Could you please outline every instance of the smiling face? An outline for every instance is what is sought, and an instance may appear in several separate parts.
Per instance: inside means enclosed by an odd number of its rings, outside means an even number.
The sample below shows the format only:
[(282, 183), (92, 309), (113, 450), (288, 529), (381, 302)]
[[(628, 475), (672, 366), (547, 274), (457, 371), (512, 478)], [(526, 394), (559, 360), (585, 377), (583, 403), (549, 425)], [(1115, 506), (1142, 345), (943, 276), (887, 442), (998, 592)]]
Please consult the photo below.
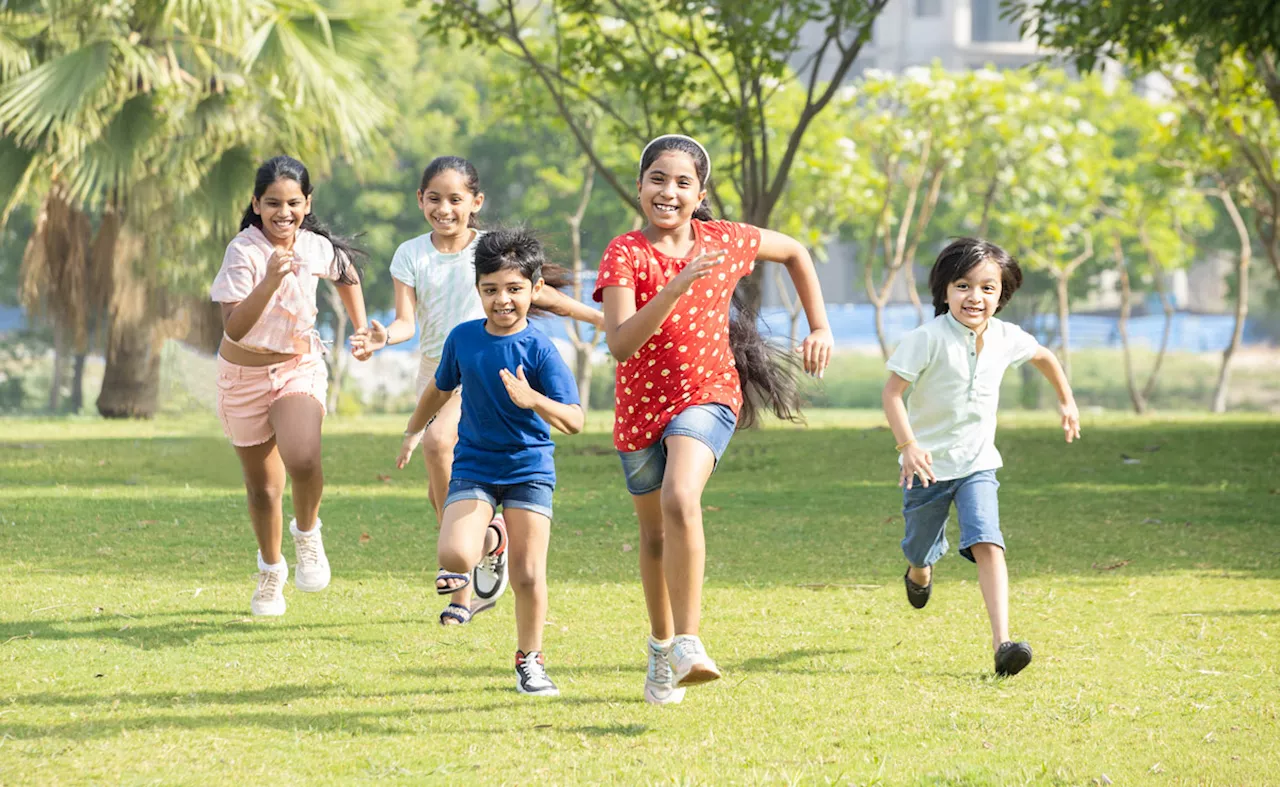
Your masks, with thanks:
[(287, 178), (282, 178), (269, 185), (261, 197), (254, 197), (252, 201), (253, 210), (261, 218), (263, 234), (276, 246), (287, 246), (291, 244), (306, 215), (311, 212), (311, 198), (303, 194), (302, 188), (297, 181)]
[(683, 151), (671, 150), (660, 154), (642, 175), (638, 183), (640, 205), (650, 225), (661, 230), (672, 230), (688, 224), (694, 212), (706, 196), (706, 192), (698, 175), (693, 158)]
[(958, 322), (978, 332), (984, 330), (988, 321), (995, 313), (998, 307), (1002, 290), (1002, 275), (1000, 266), (990, 261), (983, 261), (973, 267), (962, 276), (949, 284), (947, 290), (947, 302), (950, 313)]
[(534, 297), (540, 292), (543, 282), (541, 278), (535, 283), (526, 278), (521, 271), (514, 269), (503, 269), (481, 276), (478, 281), (477, 286), (486, 316), (490, 333), (501, 335), (520, 332), (526, 327), (526, 318)]
[(472, 214), (479, 211), (484, 201), (483, 193), (472, 193), (468, 187), (466, 175), (456, 170), (446, 169), (431, 178), (425, 189), (418, 191), (418, 203), (435, 234), (442, 238), (457, 238), (469, 232), (469, 224)]

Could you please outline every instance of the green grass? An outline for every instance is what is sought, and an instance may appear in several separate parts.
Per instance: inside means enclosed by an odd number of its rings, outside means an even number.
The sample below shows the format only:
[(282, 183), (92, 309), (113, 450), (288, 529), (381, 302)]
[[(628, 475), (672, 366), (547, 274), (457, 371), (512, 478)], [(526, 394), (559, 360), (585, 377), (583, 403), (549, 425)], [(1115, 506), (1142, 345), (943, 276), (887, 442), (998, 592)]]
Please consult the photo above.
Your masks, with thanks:
[(321, 595), (286, 592), (290, 612), (278, 621), (248, 618), (253, 552), (237, 464), (213, 419), (143, 423), (0, 420), (0, 783), (344, 782), (391, 778), (411, 783), (607, 782), (972, 784), (1134, 782), (1256, 784), (1274, 781), (1280, 757), (1280, 496), (1280, 420), (1263, 416), (1135, 418), (1087, 415), (1083, 441), (1063, 446), (1051, 417), (1016, 412), (1002, 418), (1001, 514), (1010, 549), (1012, 627), (1035, 647), (1036, 662), (1016, 679), (992, 678), (988, 628), (973, 567), (952, 553), (939, 565), (933, 602), (922, 612), (908, 608), (901, 585), (900, 520), (891, 438), (875, 413), (812, 412), (810, 428), (779, 427), (738, 435), (705, 495), (708, 560), (704, 636), (726, 679), (691, 691), (681, 707), (653, 708), (641, 702), (646, 624), (635, 562), (636, 528), (608, 437), (599, 431), (561, 441), (546, 648), (562, 698), (536, 701), (514, 693), (511, 599), (467, 627), (443, 630), (434, 622), (442, 601), (431, 592), (435, 533), (420, 470), (392, 470), (402, 417), (330, 420), (324, 444), (328, 488), (322, 515), (335, 582)]

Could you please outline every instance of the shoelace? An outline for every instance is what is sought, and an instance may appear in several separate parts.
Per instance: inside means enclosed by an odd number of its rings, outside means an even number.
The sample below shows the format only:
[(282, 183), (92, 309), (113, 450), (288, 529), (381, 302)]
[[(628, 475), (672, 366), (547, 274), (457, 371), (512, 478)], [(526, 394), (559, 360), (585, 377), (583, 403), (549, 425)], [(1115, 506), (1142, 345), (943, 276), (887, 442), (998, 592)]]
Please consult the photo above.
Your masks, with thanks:
[(527, 682), (532, 683), (550, 683), (543, 664), (538, 662), (538, 652), (529, 652), (518, 666)]
[(319, 551), (316, 537), (312, 535), (310, 536), (300, 537), (295, 539), (298, 563), (313, 564), (319, 562)]
[(283, 572), (271, 571), (262, 571), (260, 574), (260, 579), (257, 591), (258, 595), (264, 597), (273, 597), (279, 593), (283, 582)]
[(673, 674), (671, 668), (669, 659), (666, 654), (661, 651), (650, 646), (650, 657), (649, 662), (651, 679), (657, 683), (664, 684), (671, 683), (673, 679)]
[(705, 653), (699, 640), (694, 639), (679, 639), (673, 644), (672, 651), (672, 655), (677, 659), (693, 658)]

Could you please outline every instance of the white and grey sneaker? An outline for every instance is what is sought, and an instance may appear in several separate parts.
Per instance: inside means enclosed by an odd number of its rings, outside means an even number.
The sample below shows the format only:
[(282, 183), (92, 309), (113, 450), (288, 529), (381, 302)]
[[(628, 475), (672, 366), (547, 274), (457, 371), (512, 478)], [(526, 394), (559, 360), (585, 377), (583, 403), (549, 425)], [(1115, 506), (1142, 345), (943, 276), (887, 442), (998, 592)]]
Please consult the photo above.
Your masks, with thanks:
[(650, 636), (647, 644), (648, 668), (644, 691), (644, 698), (646, 702), (657, 705), (678, 704), (684, 699), (685, 689), (676, 687), (670, 660), (670, 645), (664, 648)]
[(520, 694), (543, 696), (559, 696), (559, 690), (546, 674), (543, 653), (539, 651), (532, 651), (527, 654), (521, 651), (516, 651), (515, 668), (518, 679), (517, 688)]
[(296, 562), (295, 567), (295, 585), (299, 591), (316, 592), (323, 590), (328, 586), (331, 576), (330, 566), (325, 552), (321, 531), (322, 522), (317, 518), (314, 529), (305, 532), (298, 530), (296, 519), (290, 522), (290, 531), (294, 538)]
[(670, 653), (675, 685), (679, 687), (701, 684), (719, 679), (721, 674), (716, 664), (707, 654), (698, 636), (694, 635), (677, 635), (674, 639)]
[(268, 567), (259, 557), (258, 585), (251, 599), (251, 608), (252, 614), (260, 616), (282, 616), (286, 610), (286, 603), (282, 593), (288, 578), (288, 571), (287, 564), (282, 560), (279, 568)]
[(483, 557), (472, 571), (472, 587), (475, 598), (471, 606), (472, 615), (491, 609), (508, 586), (508, 539), (504, 516), (497, 512), (488, 527), (495, 530), (498, 535), (498, 544), (493, 551)]

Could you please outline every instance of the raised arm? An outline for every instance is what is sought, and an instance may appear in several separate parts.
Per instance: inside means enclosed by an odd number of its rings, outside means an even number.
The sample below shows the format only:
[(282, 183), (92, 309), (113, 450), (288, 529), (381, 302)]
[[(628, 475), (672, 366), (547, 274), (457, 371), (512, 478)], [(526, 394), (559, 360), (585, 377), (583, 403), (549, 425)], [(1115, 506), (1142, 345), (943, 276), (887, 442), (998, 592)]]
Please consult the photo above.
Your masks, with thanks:
[(1055, 355), (1042, 345), (1030, 361), (1044, 376), (1054, 388), (1058, 398), (1058, 407), (1066, 442), (1070, 443), (1080, 436), (1080, 428), (1079, 413), (1070, 384), (1062, 367)]
[(500, 376), (513, 403), (522, 408), (533, 410), (553, 427), (566, 434), (577, 434), (583, 427), (585, 420), (585, 414), (579, 405), (561, 403), (535, 390), (529, 385), (523, 366), (518, 366), (515, 374), (504, 368), (499, 371)]
[(544, 286), (533, 299), (533, 305), (562, 317), (568, 317), (577, 321), (590, 324), (599, 329), (604, 329), (604, 318), (601, 312), (569, 296), (550, 286)]
[(239, 341), (250, 331), (257, 322), (286, 275), (294, 269), (295, 263), (294, 255), (291, 249), (275, 250), (269, 259), (265, 276), (242, 301), (221, 304), (221, 311), (226, 335), (234, 341)]
[(805, 312), (810, 331), (799, 349), (803, 356), (805, 372), (821, 377), (829, 363), (834, 344), (816, 271), (810, 254), (805, 246), (795, 239), (784, 234), (760, 228), (760, 240), (757, 259), (783, 264), (786, 268)]

